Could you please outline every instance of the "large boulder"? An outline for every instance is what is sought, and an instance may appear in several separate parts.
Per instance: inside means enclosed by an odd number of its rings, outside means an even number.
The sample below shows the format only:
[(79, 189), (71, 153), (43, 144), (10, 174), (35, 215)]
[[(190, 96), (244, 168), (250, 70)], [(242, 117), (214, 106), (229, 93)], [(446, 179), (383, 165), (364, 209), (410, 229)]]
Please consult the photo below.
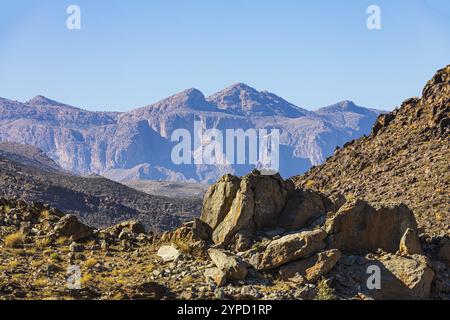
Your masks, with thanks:
[(371, 293), (374, 298), (383, 300), (426, 299), (430, 298), (430, 292), (434, 274), (433, 270), (429, 266), (426, 256), (418, 255), (404, 257), (396, 255), (388, 254), (379, 258), (375, 265), (379, 266), (381, 270), (381, 288), (378, 290), (372, 290)]
[(243, 253), (242, 256), (254, 267), (259, 270), (268, 270), (276, 268), (293, 261), (301, 259), (309, 256), (324, 249), (325, 247), (325, 239), (327, 235), (323, 228), (311, 231), (306, 231), (290, 234), (270, 242), (266, 245), (256, 249)]
[[(257, 230), (265, 228), (275, 227), (279, 216), (285, 206), (289, 187), (278, 174), (273, 176), (266, 176), (253, 172), (242, 179), (228, 212), (220, 211), (220, 214), (212, 210), (204, 210), (202, 214), (202, 220), (208, 223), (214, 230), (212, 236), (212, 240), (218, 244), (227, 244), (237, 232), (244, 230)], [(229, 201), (227, 197), (222, 197), (217, 195), (215, 199), (223, 199), (215, 205), (225, 209), (228, 207)], [(214, 224), (219, 221), (224, 214), (223, 220), (214, 228)], [(206, 208), (210, 208), (214, 206), (206, 201)], [(219, 182), (218, 188), (223, 185), (224, 182)], [(214, 216), (208, 217), (208, 212)], [(234, 181), (231, 177), (226, 179)]]
[(326, 206), (324, 202), (324, 198), (318, 193), (310, 190), (295, 190), (289, 194), (288, 200), (279, 220), (279, 226), (286, 230), (299, 230), (305, 227), (307, 223), (327, 213)]
[(93, 233), (93, 229), (80, 222), (75, 216), (71, 215), (65, 215), (58, 221), (54, 227), (54, 231), (57, 236), (67, 237), (72, 239), (73, 241), (77, 241), (85, 239), (90, 237)]
[(331, 271), (341, 257), (340, 250), (334, 249), (315, 254), (309, 258), (293, 262), (281, 267), (279, 271), (280, 277), (284, 280), (295, 280), (299, 276), (310, 282), (314, 283), (321, 277)]
[(376, 209), (366, 202), (359, 200), (354, 201), (348, 201), (337, 213), (327, 220), (326, 224), (329, 237), (328, 239), (330, 248), (335, 248), (345, 252), (355, 253), (367, 251), (372, 252), (380, 249), (394, 253), (399, 250), (400, 240), (408, 229), (417, 230), (417, 224), (413, 213), (406, 205), (402, 204), (383, 207)]
[(201, 217), (201, 220), (205, 222), (211, 229), (215, 229), (223, 220), (228, 213), (235, 198), (240, 185), (241, 180), (237, 177), (236, 177), (229, 174), (224, 176), (215, 184), (211, 186), (205, 195), (203, 202)]

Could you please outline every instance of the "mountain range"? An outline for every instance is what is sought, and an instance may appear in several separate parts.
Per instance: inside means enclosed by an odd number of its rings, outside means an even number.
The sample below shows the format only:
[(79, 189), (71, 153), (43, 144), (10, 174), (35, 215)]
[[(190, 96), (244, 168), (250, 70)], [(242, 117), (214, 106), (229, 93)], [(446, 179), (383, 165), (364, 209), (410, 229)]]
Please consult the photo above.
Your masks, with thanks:
[(381, 111), (360, 107), (350, 101), (345, 101), (312, 112), (296, 106), (268, 91), (258, 91), (245, 84), (238, 83), (206, 98), (198, 89), (189, 89), (154, 104), (127, 112), (92, 112), (54, 101), (42, 96), (38, 96), (24, 103), (0, 98), (0, 141), (7, 141), (34, 146), (41, 150), (63, 169), (79, 175), (98, 174), (116, 181), (147, 180), (168, 180), (172, 181), (212, 183), (225, 173), (242, 175), (253, 169), (254, 165), (175, 165), (171, 159), (171, 152), (175, 144), (170, 137), (176, 129), (187, 129), (193, 136), (195, 120), (201, 120), (207, 129), (280, 129), (280, 172), (283, 177), (296, 175), (324, 162), (327, 157), (332, 155), (336, 147), (369, 133)]

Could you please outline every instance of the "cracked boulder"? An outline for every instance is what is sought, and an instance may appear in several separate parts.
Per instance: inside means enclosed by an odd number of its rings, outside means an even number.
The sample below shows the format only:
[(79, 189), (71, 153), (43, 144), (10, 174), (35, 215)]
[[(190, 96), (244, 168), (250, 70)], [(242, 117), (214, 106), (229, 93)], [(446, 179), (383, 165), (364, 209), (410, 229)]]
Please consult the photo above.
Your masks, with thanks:
[(289, 280), (294, 280), (299, 277), (303, 278), (309, 282), (314, 283), (322, 277), (332, 270), (341, 257), (340, 250), (334, 249), (315, 254), (309, 258), (293, 262), (281, 267), (279, 271), (281, 279), (288, 281)]
[(321, 229), (310, 231), (305, 231), (286, 235), (278, 239), (270, 241), (267, 245), (253, 249), (243, 253), (242, 255), (246, 261), (258, 270), (268, 270), (277, 268), (290, 262), (305, 258), (322, 250), (325, 248), (325, 239), (327, 235), (325, 231)]
[(379, 249), (392, 253), (396, 253), (399, 249), (400, 241), (408, 229), (417, 230), (417, 224), (413, 212), (404, 204), (393, 205), (376, 209), (366, 202), (359, 200), (354, 201), (349, 201), (335, 214), (326, 222), (328, 236), (329, 247), (338, 249), (344, 252), (354, 253), (361, 252), (373, 252)]

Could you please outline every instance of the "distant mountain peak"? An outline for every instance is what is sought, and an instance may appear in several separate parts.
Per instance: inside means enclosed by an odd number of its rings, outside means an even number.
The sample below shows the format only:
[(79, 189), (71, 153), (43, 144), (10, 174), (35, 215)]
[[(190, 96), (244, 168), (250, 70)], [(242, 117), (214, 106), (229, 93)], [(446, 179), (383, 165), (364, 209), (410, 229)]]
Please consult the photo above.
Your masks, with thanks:
[(169, 97), (149, 106), (142, 108), (145, 109), (151, 109), (149, 110), (157, 109), (163, 111), (189, 109), (207, 111), (212, 111), (216, 108), (210, 104), (206, 99), (203, 93), (199, 90), (194, 88), (190, 88)]
[(219, 109), (238, 114), (249, 114), (267, 116), (273, 116), (300, 117), (305, 115), (308, 112), (288, 102), (275, 94), (265, 91), (259, 91), (252, 87), (244, 83), (237, 83), (224, 89), (210, 96), (207, 100), (214, 103)]
[(337, 103), (317, 110), (317, 113), (322, 114), (329, 114), (346, 112), (350, 112), (360, 114), (366, 114), (379, 110), (370, 109), (359, 106), (352, 101), (350, 100), (344, 100), (342, 101)]
[(345, 100), (338, 103), (338, 105), (343, 109), (350, 109), (356, 106), (356, 105), (353, 101), (349, 100)]
[(64, 104), (50, 99), (46, 97), (41, 95), (38, 95), (25, 103), (31, 105), (49, 106), (53, 106), (64, 105)]
[(199, 90), (195, 88), (189, 88), (175, 95), (174, 97), (179, 96), (179, 97), (183, 97), (183, 96), (188, 98), (191, 99), (205, 100), (205, 97), (203, 93)]
[(243, 91), (251, 91), (256, 92), (258, 91), (254, 88), (250, 86), (245, 83), (241, 82), (240, 82), (232, 85), (225, 89), (225, 90), (229, 89), (233, 89)]

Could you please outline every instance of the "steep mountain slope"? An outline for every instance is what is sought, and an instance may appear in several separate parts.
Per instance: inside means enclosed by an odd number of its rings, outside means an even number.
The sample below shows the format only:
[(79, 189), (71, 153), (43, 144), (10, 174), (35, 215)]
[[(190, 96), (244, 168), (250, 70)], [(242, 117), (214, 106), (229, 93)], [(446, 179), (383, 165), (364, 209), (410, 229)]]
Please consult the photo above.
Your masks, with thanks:
[(37, 148), (32, 146), (19, 144), (11, 142), (0, 142), (0, 156), (20, 163), (24, 165), (32, 166), (47, 171), (52, 171), (56, 172), (62, 170), (58, 165), (43, 152)]
[(365, 137), (347, 144), (343, 149), (338, 150), (324, 165), (314, 168), (304, 175), (293, 178), (297, 186), (310, 188), (329, 194), (343, 194), (367, 200), (374, 203), (403, 202), (413, 210), (418, 220), (419, 225), (424, 231), (434, 234), (450, 233), (450, 141), (449, 137), (450, 125), (450, 65), (438, 71), (426, 85), (421, 98), (413, 98), (405, 101), (400, 108), (391, 113), (379, 117), (369, 137)]
[(42, 150), (62, 168), (78, 174), (100, 174), (117, 181), (141, 179), (212, 182), (227, 172), (243, 176), (255, 165), (175, 165), (171, 159), (171, 152), (175, 144), (170, 138), (176, 129), (186, 129), (194, 136), (194, 121), (202, 121), (206, 129), (220, 129), (223, 133), (227, 129), (279, 129), (281, 133), (280, 172), (285, 177), (304, 172), (312, 166), (322, 163), (335, 149), (350, 140), (368, 133), (380, 112), (355, 106), (349, 102), (340, 103), (352, 107), (328, 108), (313, 112), (302, 109), (269, 92), (260, 92), (240, 82), (207, 98), (198, 90), (190, 89), (146, 107), (124, 113), (90, 112), (39, 96), (25, 103), (0, 98), (0, 140), (32, 145)]
[(30, 202), (34, 201), (46, 203), (61, 210), (74, 214), (90, 225), (104, 227), (129, 219), (140, 219), (149, 230), (158, 231), (168, 230), (178, 226), (184, 221), (191, 219), (199, 214), (201, 204), (201, 200), (190, 200), (169, 198), (149, 195), (99, 176), (85, 177), (76, 176), (55, 170), (50, 170), (34, 165), (27, 165), (9, 159), (4, 155), (0, 155), (0, 197), (15, 197)]

